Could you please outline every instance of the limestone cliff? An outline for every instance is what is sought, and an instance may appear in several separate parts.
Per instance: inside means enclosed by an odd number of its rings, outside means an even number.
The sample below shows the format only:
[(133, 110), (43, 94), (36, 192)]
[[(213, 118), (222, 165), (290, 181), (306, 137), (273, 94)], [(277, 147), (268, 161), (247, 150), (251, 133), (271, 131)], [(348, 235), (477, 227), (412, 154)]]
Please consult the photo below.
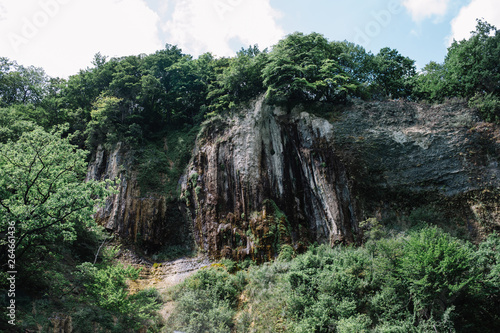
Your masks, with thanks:
[(341, 150), (346, 162), (351, 164), (355, 161), (363, 164), (366, 183), (382, 188), (400, 190), (404, 188), (412, 192), (421, 192), (438, 191), (447, 196), (499, 185), (500, 170), (498, 166), (500, 149), (498, 126), (480, 122), (475, 113), (460, 101), (453, 101), (440, 105), (429, 105), (399, 101), (371, 102), (359, 102), (345, 108), (332, 123), (334, 127), (336, 146)]
[(157, 250), (166, 245), (184, 245), (192, 243), (190, 227), (185, 221), (179, 201), (173, 200), (162, 194), (143, 194), (140, 187), (135, 169), (133, 154), (119, 142), (110, 153), (99, 145), (93, 161), (89, 165), (87, 179), (102, 180), (106, 179), (117, 180), (118, 185), (117, 189), (118, 193), (109, 197), (104, 207), (99, 208), (95, 216), (96, 220), (107, 229), (114, 232), (123, 239), (137, 244), (146, 249)]
[(475, 112), (469, 108), (464, 101), (452, 100), (440, 105), (431, 105), (399, 101), (373, 102), (357, 102), (336, 113), (331, 111), (329, 115), (335, 135), (335, 146), (355, 185), (354, 191), (357, 196), (360, 218), (376, 215), (380, 217), (389, 211), (404, 207), (411, 209), (421, 206), (436, 206), (447, 214), (448, 218), (468, 229), (474, 228), (489, 231), (500, 228), (500, 217), (498, 213), (500, 194), (500, 130), (498, 125), (481, 122)]
[(435, 106), (399, 101), (375, 102), (355, 102), (343, 108), (321, 105), (299, 106), (288, 112), (278, 107), (269, 105), (262, 98), (235, 116), (214, 119), (208, 123), (199, 135), (197, 146), (183, 185), (183, 195), (188, 207), (197, 244), (212, 255), (225, 255), (240, 259), (249, 256), (255, 259), (271, 258), (281, 243), (291, 243), (296, 247), (314, 241), (325, 243), (354, 242), (360, 239), (359, 221), (374, 216), (381, 218), (390, 214), (408, 214), (413, 208), (433, 206), (465, 229), (494, 229), (499, 227), (498, 203), (500, 136), (498, 127), (480, 122), (474, 112), (458, 100)]
[(98, 221), (124, 238), (147, 244), (152, 248), (191, 241), (191, 234), (200, 249), (215, 257), (226, 256), (241, 259), (248, 257), (261, 261), (272, 258), (283, 244), (291, 244), (297, 249), (316, 241), (322, 243), (352, 243), (360, 240), (359, 222), (370, 217), (383, 218), (389, 214), (404, 215), (416, 207), (439, 206), (452, 220), (466, 228), (490, 230), (499, 229), (500, 135), (498, 126), (479, 122), (474, 112), (458, 101), (435, 106), (399, 101), (373, 102), (357, 101), (348, 106), (304, 105), (288, 110), (269, 104), (261, 97), (242, 110), (206, 121), (199, 133), (189, 166), (182, 178), (181, 200), (171, 200), (160, 193), (144, 196), (140, 190), (131, 154), (120, 144), (111, 153), (99, 148), (89, 168), (88, 177), (93, 179), (120, 178), (119, 190), (96, 215)]
[(358, 227), (347, 174), (334, 149), (334, 128), (327, 120), (315, 117), (305, 112), (295, 112), (288, 114), (279, 108), (267, 105), (261, 97), (251, 106), (236, 116), (211, 120), (199, 135), (197, 146), (183, 186), (183, 191), (194, 226), (195, 238), (199, 246), (213, 255), (227, 255), (240, 259), (250, 256), (256, 259), (265, 259), (272, 256), (281, 243), (291, 243), (297, 246), (313, 241), (333, 244), (340, 241), (354, 242)]

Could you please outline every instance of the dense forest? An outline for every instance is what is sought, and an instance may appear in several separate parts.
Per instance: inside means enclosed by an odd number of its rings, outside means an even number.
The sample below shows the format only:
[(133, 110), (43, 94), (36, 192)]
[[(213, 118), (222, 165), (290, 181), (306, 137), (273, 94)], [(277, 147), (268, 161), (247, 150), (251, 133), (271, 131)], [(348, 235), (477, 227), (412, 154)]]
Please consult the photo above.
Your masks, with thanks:
[[(56, 313), (71, 314), (74, 332), (167, 331), (174, 328), (187, 332), (493, 332), (500, 327), (500, 239), (495, 232), (476, 244), (433, 226), (433, 216), (410, 216), (409, 230), (397, 230), (372, 220), (357, 247), (313, 245), (304, 253), (297, 253), (290, 247), (283, 245), (276, 260), (259, 266), (252, 262), (223, 261), (201, 270), (170, 293), (177, 306), (169, 323), (161, 322), (157, 313), (165, 297), (152, 288), (129, 294), (127, 280), (138, 278), (139, 270), (114, 262), (119, 245), (110, 246), (110, 235), (92, 219), (94, 207), (115, 191), (116, 182), (85, 181), (88, 163), (99, 146), (110, 149), (120, 141), (137, 157), (139, 175), (146, 191), (159, 191), (176, 200), (180, 194), (175, 186), (189, 159), (193, 141), (202, 123), (214, 116), (224, 117), (259, 96), (288, 110), (299, 104), (347, 105), (355, 100), (404, 100), (425, 103), (440, 103), (453, 98), (463, 99), (487, 122), (500, 123), (500, 30), (480, 20), (470, 39), (453, 42), (443, 63), (431, 62), (418, 71), (413, 60), (390, 48), (383, 48), (376, 55), (350, 42), (328, 41), (323, 35), (294, 33), (281, 40), (270, 50), (261, 50), (256, 46), (243, 49), (232, 58), (217, 58), (208, 53), (194, 58), (171, 44), (153, 54), (111, 58), (96, 53), (92, 66), (66, 79), (48, 77), (41, 68), (23, 66), (10, 59), (0, 58), (0, 252), (2, 266), (0, 291), (7, 296), (10, 286), (8, 271), (16, 270), (16, 327), (6, 324), (11, 318), (3, 311), (0, 329), (24, 332), (51, 325), (48, 317)], [(171, 184), (160, 184), (153, 171), (166, 160), (158, 146), (164, 137), (186, 139), (172, 153), (176, 163), (169, 171)], [(0, 300), (4, 309), (9, 305), (6, 297)]]

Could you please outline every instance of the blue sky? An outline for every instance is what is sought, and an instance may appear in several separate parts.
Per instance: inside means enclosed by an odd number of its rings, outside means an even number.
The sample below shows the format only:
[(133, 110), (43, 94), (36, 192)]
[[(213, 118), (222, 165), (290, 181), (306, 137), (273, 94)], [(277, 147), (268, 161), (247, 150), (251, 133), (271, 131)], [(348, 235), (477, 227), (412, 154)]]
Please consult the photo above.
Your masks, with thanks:
[(346, 40), (360, 44), (375, 54), (383, 47), (395, 48), (402, 54), (415, 60), (419, 69), (430, 61), (442, 62), (451, 40), (466, 38), (474, 28), (476, 18), (482, 18), (500, 28), (500, 9), (494, 0), (255, 0), (12, 0), (0, 0), (0, 55), (16, 61), (21, 64), (43, 67), (49, 75), (67, 77), (90, 65), (93, 55), (98, 52), (111, 57), (153, 52), (164, 47), (166, 43), (178, 45), (186, 53), (196, 56), (205, 52), (211, 52), (217, 56), (231, 56), (242, 47), (258, 44), (261, 49), (269, 47), (288, 34), (297, 31), (306, 33), (319, 32), (330, 40)]

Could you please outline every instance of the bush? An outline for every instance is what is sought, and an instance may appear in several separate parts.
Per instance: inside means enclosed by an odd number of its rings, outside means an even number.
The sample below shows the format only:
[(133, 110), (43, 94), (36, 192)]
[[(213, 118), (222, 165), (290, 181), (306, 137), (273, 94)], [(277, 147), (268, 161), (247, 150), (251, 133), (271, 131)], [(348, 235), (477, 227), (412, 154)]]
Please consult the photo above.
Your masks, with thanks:
[(500, 253), (500, 237), (495, 234), (491, 236), (477, 248), (450, 235), (438, 228), (421, 225), (417, 221), (428, 219), (423, 211), (415, 211), (412, 217), (418, 226), (406, 234), (369, 240), (361, 247), (343, 247), (313, 246), (305, 253), (286, 261), (278, 260), (231, 274), (221, 265), (200, 271), (184, 283), (179, 292), (176, 319), (177, 327), (187, 332), (207, 331), (212, 332), (228, 332), (233, 329), (239, 332), (406, 332), (492, 332), (500, 326), (500, 317), (497, 310), (500, 305)]
[(126, 281), (130, 279), (134, 280), (138, 278), (139, 274), (139, 270), (130, 266), (116, 265), (101, 267), (89, 263), (85, 263), (78, 266), (79, 272), (77, 276), (83, 284), (88, 302), (93, 306), (101, 308), (114, 315), (118, 315), (124, 322), (128, 326), (134, 329), (138, 329), (146, 325), (156, 316), (156, 312), (159, 308), (161, 303), (161, 298), (157, 292), (153, 289), (143, 290), (131, 295), (127, 287)]
[(493, 122), (500, 123), (500, 97), (492, 93), (487, 94), (477, 94), (469, 100), (469, 107), (477, 109), (481, 114), (484, 120), (489, 122)]
[(408, 296), (414, 307), (418, 320), (425, 320), (434, 318), (441, 318), (444, 314), (455, 302), (461, 295), (465, 294), (476, 279), (472, 271), (473, 263), (473, 252), (471, 248), (434, 227), (430, 227), (411, 234), (405, 245), (404, 255), (401, 259), (399, 270), (402, 278), (409, 292)]
[(342, 319), (338, 321), (337, 326), (337, 332), (342, 333), (366, 333), (370, 332), (371, 320), (366, 314), (362, 314), (357, 316), (353, 316), (346, 319)]
[(207, 269), (202, 269), (185, 281), (181, 286), (177, 294), (173, 295), (176, 302), (176, 306), (175, 311), (170, 320), (173, 327), (180, 329), (185, 332), (230, 332), (233, 326), (233, 316), (235, 315), (238, 298), (244, 287), (245, 281), (245, 276), (241, 271), (235, 274), (231, 274), (221, 265), (213, 266)]

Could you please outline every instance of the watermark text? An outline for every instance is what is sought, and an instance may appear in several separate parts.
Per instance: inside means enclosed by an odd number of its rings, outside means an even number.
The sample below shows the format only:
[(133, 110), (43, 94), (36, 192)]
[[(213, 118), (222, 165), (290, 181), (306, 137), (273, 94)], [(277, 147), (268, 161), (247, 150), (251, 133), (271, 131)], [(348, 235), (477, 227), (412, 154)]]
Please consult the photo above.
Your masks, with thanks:
[(399, 14), (404, 10), (399, 0), (392, 0), (388, 3), (386, 8), (378, 11), (372, 11), (371, 14), (372, 20), (366, 23), (363, 29), (357, 27), (355, 30), (356, 34), (354, 38), (354, 43), (361, 45), (365, 47), (368, 47), (372, 39), (380, 35), (383, 29), (389, 26), (394, 16)]
[(10, 32), (8, 36), (11, 45), (16, 52), (18, 52), (21, 46), (27, 44), (40, 33), (41, 30), (49, 24), (50, 20), (56, 16), (60, 12), (61, 6), (66, 4), (73, 0), (38, 0), (39, 8), (33, 15), (25, 17), (21, 19), (21, 26), (18, 32)]
[(7, 237), (7, 265), (8, 269), (7, 274), (8, 287), (7, 294), (8, 304), (7, 309), (8, 323), (15, 326), (16, 312), (16, 273), (17, 275), (16, 266), (16, 238), (15, 234), (16, 230), (14, 221), (10, 221), (8, 224)]

